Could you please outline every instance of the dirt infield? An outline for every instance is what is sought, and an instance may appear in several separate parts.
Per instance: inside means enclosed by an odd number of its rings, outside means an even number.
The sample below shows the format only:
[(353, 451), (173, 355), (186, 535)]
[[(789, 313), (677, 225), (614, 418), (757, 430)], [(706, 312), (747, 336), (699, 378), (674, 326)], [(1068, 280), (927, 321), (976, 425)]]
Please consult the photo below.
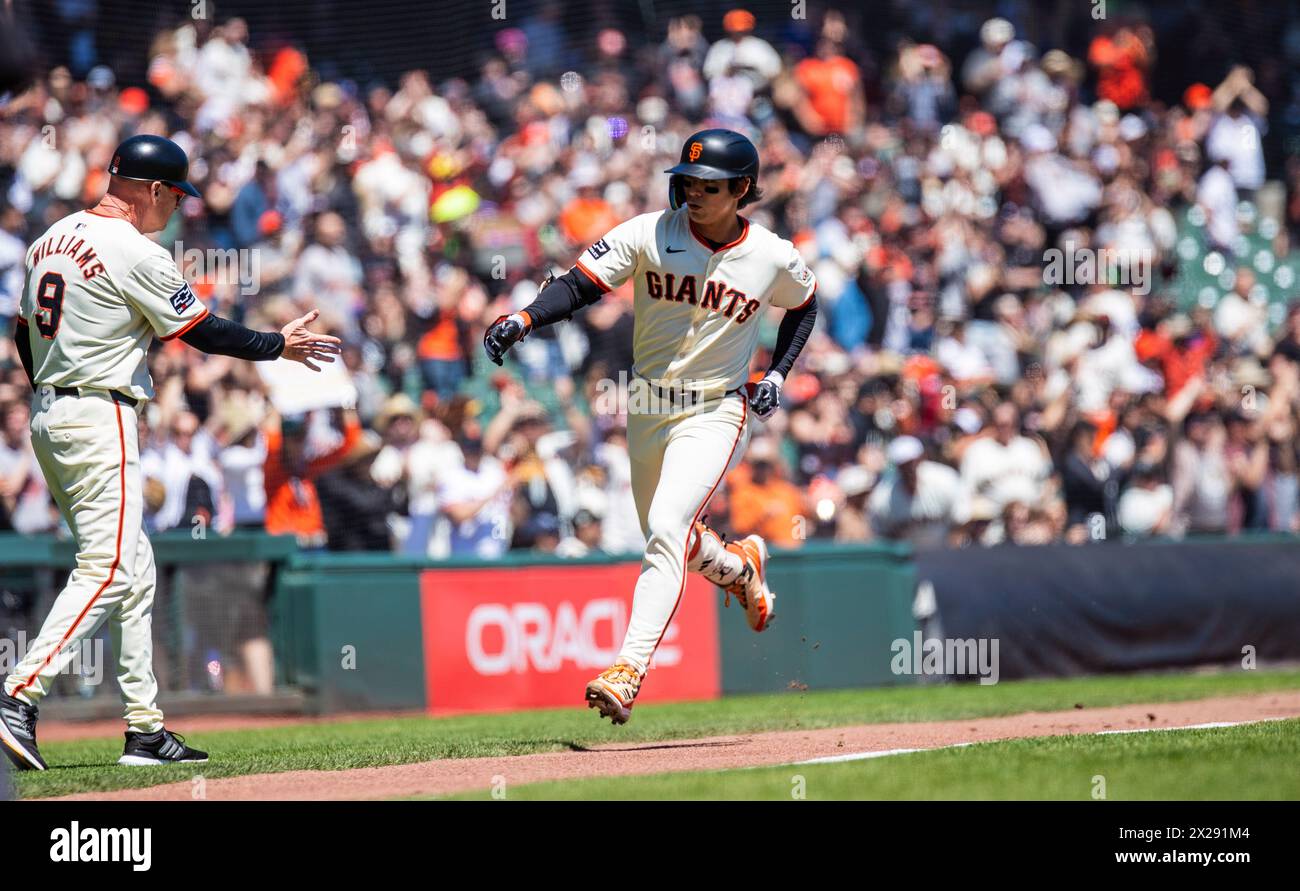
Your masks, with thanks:
[[(490, 788), (495, 777), (504, 777), (508, 785), (563, 779), (774, 765), (867, 752), (926, 748), (1018, 738), (1188, 726), (1211, 722), (1238, 722), (1300, 716), (1300, 692), (1281, 692), (1183, 702), (1124, 706), (925, 723), (879, 724), (806, 731), (793, 731), (647, 743), (605, 745), (585, 750), (493, 758), (457, 759), (343, 771), (295, 771), (208, 780), (205, 793), (208, 800), (344, 800), (446, 794)], [(163, 786), (67, 796), (87, 800), (192, 800), (192, 784), (188, 780)]]

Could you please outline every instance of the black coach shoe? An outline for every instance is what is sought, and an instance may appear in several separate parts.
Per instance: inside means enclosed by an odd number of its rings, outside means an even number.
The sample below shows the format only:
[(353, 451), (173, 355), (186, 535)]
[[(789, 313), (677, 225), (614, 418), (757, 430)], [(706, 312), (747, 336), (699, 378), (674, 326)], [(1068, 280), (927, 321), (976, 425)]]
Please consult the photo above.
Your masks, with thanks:
[(126, 741), (124, 753), (118, 763), (123, 765), (140, 766), (150, 766), (174, 763), (204, 763), (208, 761), (208, 753), (186, 746), (182, 737), (163, 728), (151, 734), (145, 734), (135, 731), (127, 731), (125, 735)]
[(47, 770), (47, 764), (38, 751), (36, 737), (36, 724), (38, 717), (38, 708), (0, 691), (0, 740), (6, 753), (18, 770)]

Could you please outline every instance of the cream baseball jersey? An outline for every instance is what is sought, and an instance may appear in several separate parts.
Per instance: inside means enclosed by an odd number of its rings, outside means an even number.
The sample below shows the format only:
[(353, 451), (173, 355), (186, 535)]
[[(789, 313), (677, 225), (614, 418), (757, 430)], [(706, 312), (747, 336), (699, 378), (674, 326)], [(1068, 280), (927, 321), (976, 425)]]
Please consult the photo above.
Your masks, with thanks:
[(208, 314), (165, 249), (145, 236), (126, 220), (84, 211), (64, 217), (35, 241), (26, 254), (26, 276), (20, 315), (28, 324), (36, 384), (118, 390), (139, 399), (151, 398), (154, 391), (145, 358), (153, 336), (166, 340), (176, 338)]
[(620, 224), (583, 252), (575, 266), (606, 292), (632, 278), (634, 283), (634, 372), (662, 386), (675, 384), (702, 391), (736, 389), (748, 380), (750, 362), (758, 343), (760, 316), (769, 305), (793, 310), (811, 301), (816, 289), (815, 277), (791, 242), (742, 217), (742, 232), (736, 240), (715, 250), (694, 230), (687, 208), (644, 214)]

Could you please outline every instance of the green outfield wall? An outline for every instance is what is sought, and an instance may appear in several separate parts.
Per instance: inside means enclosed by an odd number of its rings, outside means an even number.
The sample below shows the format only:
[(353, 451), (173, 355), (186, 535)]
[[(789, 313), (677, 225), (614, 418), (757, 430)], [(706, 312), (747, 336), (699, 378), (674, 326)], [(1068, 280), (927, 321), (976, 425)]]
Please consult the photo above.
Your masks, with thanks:
[[(626, 626), (640, 563), (636, 557), (599, 556), (568, 561), (540, 555), (513, 555), (490, 563), (474, 560), (431, 561), (386, 554), (299, 553), (291, 539), (246, 532), (196, 539), (186, 531), (153, 536), (162, 591), (155, 608), (158, 653), (174, 659), (196, 635), (188, 625), (187, 589), (211, 565), (263, 564), (271, 568), (265, 590), (265, 633), (273, 643), (277, 687), (300, 690), (316, 712), (424, 708), (440, 714), (473, 709), (561, 705), (580, 702), (582, 684), (613, 659)], [(778, 597), (777, 619), (761, 636), (750, 631), (738, 603), (725, 610), (721, 591), (691, 575), (641, 701), (711, 698), (728, 693), (878, 685), (907, 681), (889, 672), (889, 641), (912, 634), (910, 607), (915, 584), (909, 549), (890, 545), (847, 546), (813, 543), (797, 551), (774, 551), (768, 578)], [(0, 534), (0, 590), (23, 591), (39, 585), (45, 593), (29, 601), (25, 633), (33, 635), (75, 554), (70, 540)], [(230, 591), (228, 620), (223, 601), (206, 599), (205, 623), (236, 622), (249, 600), (263, 600), (261, 592)]]
[(737, 604), (723, 610), (719, 627), (722, 657), (722, 686), (725, 693), (762, 692), (785, 689), (875, 686), (912, 682), (914, 676), (892, 674), (889, 663), (891, 641), (910, 637), (916, 625), (910, 612), (917, 583), (909, 545), (894, 544), (846, 545), (811, 543), (797, 551), (775, 551), (768, 572), (768, 586), (776, 593), (776, 618), (768, 629), (757, 635), (749, 629)]
[[(1237, 660), (1246, 652), (1271, 661), (1299, 658), (1300, 601), (1294, 596), (1300, 573), (1300, 539), (1274, 535), (1205, 540), (1118, 542), (1079, 546), (1005, 547), (914, 554), (905, 544), (837, 545), (815, 542), (795, 551), (773, 551), (767, 579), (777, 598), (776, 620), (762, 635), (750, 632), (738, 603), (725, 610), (721, 591), (691, 574), (638, 702), (704, 699), (735, 693), (876, 686), (917, 682), (918, 673), (893, 673), (894, 643), (920, 630), (912, 612), (918, 586), (925, 590), (926, 634), (945, 639), (998, 641), (1001, 677), (1034, 677), (1165, 668)], [(301, 553), (289, 539), (249, 533), (200, 539), (183, 533), (155, 536), (160, 595), (155, 608), (155, 665), (167, 692), (194, 692), (215, 660), (234, 667), (231, 645), (256, 632), (274, 645), (276, 684), (320, 712), (423, 708), (434, 714), (581, 704), (583, 683), (614, 660), (627, 625), (641, 562), (634, 557), (605, 556), (571, 560), (517, 553), (497, 561), (433, 561), (386, 554)], [(4, 627), (33, 636), (74, 556), (71, 541), (0, 534), (0, 606)], [(264, 604), (257, 629), (247, 629), (250, 603)], [(268, 574), (231, 569), (251, 564), (271, 568)], [(224, 624), (241, 626), (242, 634), (223, 634)]]
[[(284, 682), (305, 689), (323, 711), (417, 707), (452, 712), (483, 702), (541, 707), (579, 701), (582, 680), (595, 673), (617, 649), (640, 561), (608, 556), (563, 560), (544, 556), (514, 555), (487, 564), (471, 560), (430, 561), (371, 554), (299, 554), (281, 569), (272, 612), (278, 671)], [(666, 679), (675, 671), (689, 676), (662, 684), (674, 699), (731, 693), (877, 685), (912, 681), (889, 672), (889, 642), (912, 634), (911, 602), (916, 585), (908, 547), (895, 545), (839, 546), (816, 543), (797, 551), (774, 551), (768, 582), (778, 594), (778, 619), (762, 635), (751, 632), (737, 603), (724, 610), (722, 592), (695, 579), (662, 646), (673, 660), (655, 674)], [(493, 617), (514, 616), (518, 623), (485, 644), (464, 643), (466, 628), (480, 626), (473, 613), (476, 602), (490, 608)], [(577, 630), (595, 613), (595, 640), (587, 640), (579, 629), (566, 639), (565, 616), (569, 613)], [(481, 667), (454, 657), (459, 648), (492, 650)], [(507, 668), (506, 637), (519, 637), (520, 658)], [(622, 601), (621, 624), (601, 625), (600, 617), (617, 613)], [(461, 609), (437, 610), (443, 600), (465, 602)]]

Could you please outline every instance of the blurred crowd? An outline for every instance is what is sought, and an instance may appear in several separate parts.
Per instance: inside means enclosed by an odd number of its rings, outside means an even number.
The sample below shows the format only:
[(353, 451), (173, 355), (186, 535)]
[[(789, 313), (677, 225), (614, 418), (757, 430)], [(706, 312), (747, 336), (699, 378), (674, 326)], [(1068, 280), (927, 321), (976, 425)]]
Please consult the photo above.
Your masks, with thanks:
[[(818, 277), (819, 325), (783, 391), (783, 410), (758, 429), (746, 457), (706, 509), (712, 526), (793, 548), (809, 540), (905, 540), (921, 546), (1101, 540), (1132, 536), (1300, 530), (1300, 302), (1270, 317), (1240, 235), (1267, 231), (1280, 258), (1300, 231), (1300, 157), (1270, 170), (1263, 145), (1271, 121), (1295, 106), (1297, 60), (1256, 62), (1246, 46), (1221, 81), (1187, 83), (1179, 103), (1152, 100), (1149, 80), (1160, 59), (1160, 35), (1140, 19), (1093, 20), (1085, 54), (1032, 45), (1004, 18), (976, 22), (965, 53), (904, 38), (886, 56), (865, 47), (862, 21), (822, 11), (800, 42), (741, 8), (711, 22), (691, 14), (670, 20), (658, 43), (635, 45), (618, 29), (601, 29), (576, 64), (554, 3), (494, 33), (495, 50), (471, 76), (435, 82), (418, 70), (389, 85), (322, 80), (299, 48), (260, 46), (241, 19), (185, 22), (155, 35), (145, 84), (122, 84), (102, 65), (77, 78), (60, 66), (0, 106), (0, 320), (8, 332), (17, 306), (25, 247), (50, 223), (101, 196), (112, 147), (132, 133), (166, 134), (186, 148), (203, 201), (187, 200), (159, 241), (209, 258), (237, 250), (237, 264), (181, 263), (210, 309), (260, 328), (278, 327), (313, 306), (347, 348), (307, 411), (274, 371), (160, 342), (149, 360), (159, 394), (140, 417), (148, 530), (264, 528), (313, 548), (495, 558), (515, 548), (569, 555), (638, 552), (643, 543), (630, 493), (624, 417), (597, 410), (600, 385), (632, 367), (630, 287), (522, 343), (500, 371), (485, 361), (479, 339), (490, 320), (530, 303), (545, 272), (566, 270), (580, 250), (623, 219), (667, 205), (667, 168), (687, 135), (707, 124), (745, 131), (761, 149), (764, 200), (746, 212), (797, 245)], [(49, 532), (58, 522), (26, 438), (29, 388), (6, 337), (0, 356), (0, 529)], [(1179, 226), (1193, 225), (1221, 268), (1219, 293), (1191, 308), (1173, 299)], [(764, 372), (782, 310), (771, 310), (753, 371)], [(1047, 271), (1053, 250), (1065, 255), (1064, 276)]]

